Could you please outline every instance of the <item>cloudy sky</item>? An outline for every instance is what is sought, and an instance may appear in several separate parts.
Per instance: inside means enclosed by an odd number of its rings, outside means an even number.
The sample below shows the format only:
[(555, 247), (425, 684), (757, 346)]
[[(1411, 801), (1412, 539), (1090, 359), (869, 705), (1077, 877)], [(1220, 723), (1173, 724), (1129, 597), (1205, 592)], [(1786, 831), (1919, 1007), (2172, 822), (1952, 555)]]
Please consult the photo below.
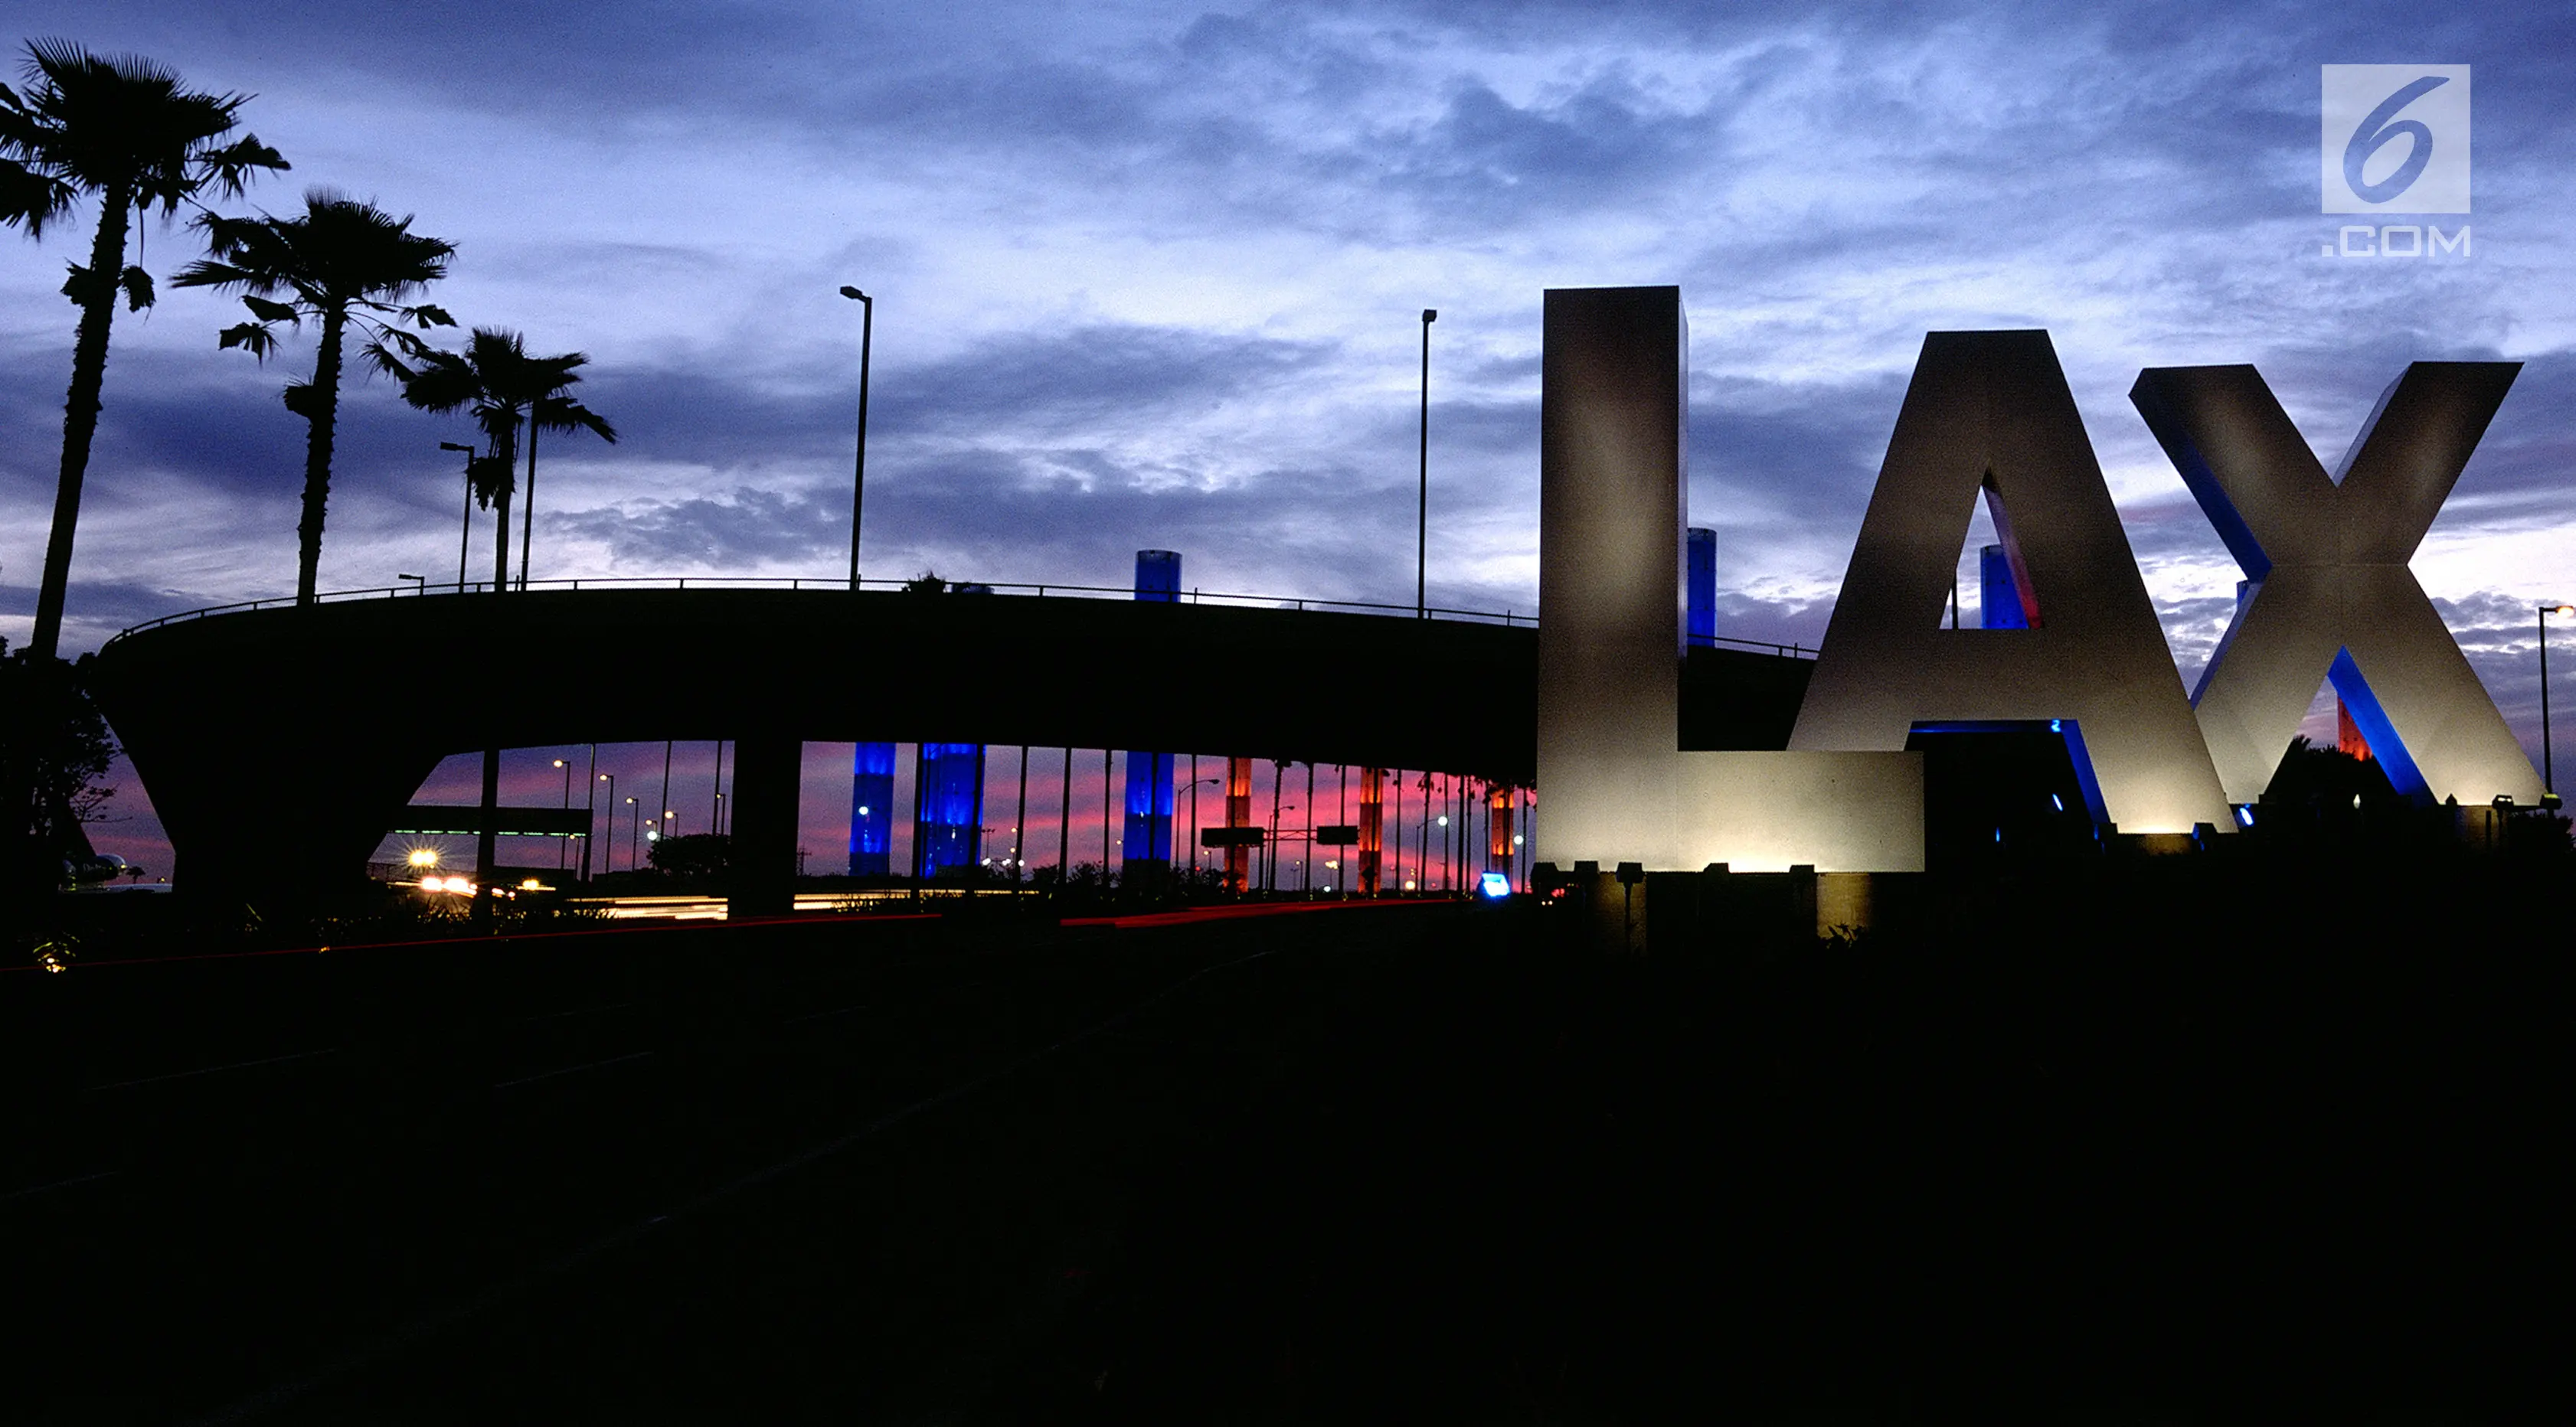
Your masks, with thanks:
[[(2407, 360), (2512, 358), (2528, 365), (2415, 565), (2525, 742), (2539, 743), (2530, 606), (2572, 596), (2576, 206), (2576, 43), (2554, 7), (2130, 5), (2091, 19), (2048, 5), (1604, 6), (1581, 3), (811, 6), (462, 4), (379, 7), (33, 1), (14, 9), (21, 32), (158, 57), (199, 87), (250, 92), (246, 124), (295, 163), (240, 204), (291, 210), (308, 183), (372, 199), (460, 249), (435, 297), (465, 322), (523, 329), (533, 350), (591, 354), (583, 396), (625, 439), (550, 441), (540, 474), (535, 576), (830, 575), (844, 568), (859, 314), (842, 283), (878, 297), (865, 559), (869, 574), (1118, 584), (1139, 546), (1183, 551), (1186, 583), (1212, 590), (1398, 602), (1410, 598), (1420, 309), (1434, 306), (1429, 577), (1434, 603), (1489, 610), (1535, 604), (1539, 300), (1547, 286), (1680, 283), (1692, 323), (1691, 517), (1721, 530), (1722, 633), (1816, 641), (1925, 330), (2044, 326), (2054, 336), (2187, 681), (2216, 642), (2238, 574), (2125, 398), (2141, 366), (2256, 362), (2329, 464)], [(266, 369), (213, 343), (231, 299), (168, 289), (148, 316), (120, 316), (70, 594), (67, 654), (142, 618), (292, 590), (302, 433), (276, 391), (312, 354), (296, 339)], [(2339, 221), (2319, 212), (2319, 65), (2362, 62), (2474, 66), (2474, 240), (2465, 257), (2325, 257)], [(321, 582), (345, 590), (456, 568), (461, 422), (410, 412), (381, 380), (348, 393)], [(24, 640), (52, 494), (73, 313), (56, 291), (88, 212), (42, 244), (0, 235), (0, 634)], [(163, 278), (196, 254), (187, 230), (147, 227), (140, 262)], [(113, 838), (152, 840), (142, 797)]]

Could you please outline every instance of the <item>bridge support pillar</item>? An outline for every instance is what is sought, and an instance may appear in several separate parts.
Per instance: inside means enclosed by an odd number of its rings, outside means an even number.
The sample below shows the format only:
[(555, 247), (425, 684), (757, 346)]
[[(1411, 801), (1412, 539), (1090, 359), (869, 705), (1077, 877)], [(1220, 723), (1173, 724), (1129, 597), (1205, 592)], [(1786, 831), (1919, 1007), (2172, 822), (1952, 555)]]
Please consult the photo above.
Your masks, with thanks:
[(802, 753), (801, 741), (777, 737), (742, 737), (737, 744), (731, 818), (731, 879), (729, 910), (733, 916), (782, 915), (793, 911)]

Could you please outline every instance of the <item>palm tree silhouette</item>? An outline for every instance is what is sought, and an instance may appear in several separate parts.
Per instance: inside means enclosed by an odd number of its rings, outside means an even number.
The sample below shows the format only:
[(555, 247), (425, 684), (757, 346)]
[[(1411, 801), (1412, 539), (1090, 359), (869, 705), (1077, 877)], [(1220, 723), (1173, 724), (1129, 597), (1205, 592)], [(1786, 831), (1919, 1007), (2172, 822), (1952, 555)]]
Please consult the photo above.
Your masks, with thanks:
[(0, 221), (38, 237), (85, 195), (97, 198), (100, 211), (87, 265), (72, 265), (62, 291), (79, 310), (57, 494), (30, 649), (38, 660), (56, 657), (83, 480), (96, 428), (115, 301), (121, 293), (135, 312), (153, 304), (153, 282), (142, 268), (123, 264), (132, 213), (159, 206), (165, 219), (206, 192), (238, 197), (256, 169), (285, 170), (288, 162), (250, 134), (224, 144), (249, 96), (184, 90), (176, 73), (141, 56), (97, 56), (68, 41), (41, 40), (28, 43), (24, 94), (0, 84)]
[(498, 510), (495, 591), (507, 588), (509, 512), (520, 427), (533, 422), (529, 440), (529, 485), (533, 497), (536, 429), (589, 430), (613, 443), (618, 437), (606, 420), (562, 394), (581, 379), (576, 370), (590, 360), (579, 351), (547, 357), (528, 357), (521, 334), (502, 329), (476, 327), (464, 353), (428, 351), (415, 368), (388, 358), (388, 367), (403, 378), (405, 399), (416, 408), (441, 413), (468, 407), (490, 446), (488, 454), (469, 465), (479, 503)]
[(314, 603), (331, 470), (345, 334), (353, 321), (369, 339), (362, 351), (379, 371), (406, 371), (396, 354), (424, 361), (433, 349), (396, 324), (407, 321), (423, 330), (456, 324), (435, 305), (401, 306), (401, 300), (444, 276), (452, 244), (408, 231), (410, 222), (325, 188), (305, 194), (306, 211), (301, 217), (244, 219), (207, 215), (199, 220), (212, 257), (190, 265), (173, 279), (173, 286), (238, 290), (255, 320), (227, 328), (219, 336), (219, 349), (241, 347), (263, 362), (278, 344), (274, 325), (318, 318), (321, 328), (313, 377), (285, 387), (285, 405), (309, 423), (299, 538), (298, 603)]
[[(576, 369), (588, 363), (587, 355), (577, 352), (533, 358), (526, 354), (522, 335), (504, 329), (476, 327), (463, 354), (429, 350), (415, 368), (385, 354), (385, 365), (403, 379), (405, 401), (422, 410), (445, 413), (468, 407), (489, 442), (488, 453), (469, 461), (468, 471), (479, 501), (498, 510), (494, 592), (507, 589), (509, 505), (517, 437), (522, 421), (530, 423), (530, 486), (533, 493), (535, 429), (590, 429), (613, 443), (617, 436), (606, 421), (562, 395), (580, 379)], [(477, 890), (473, 914), (478, 927), (491, 923), (500, 749), (496, 746), (484, 749), (477, 845)]]
[[(523, 591), (529, 579), (530, 551), (535, 495), (537, 433), (543, 429), (565, 434), (587, 429), (613, 445), (619, 440), (611, 423), (579, 403), (559, 394), (550, 394), (532, 402), (527, 455), (527, 486), (522, 507), (522, 542), (519, 579)], [(586, 362), (580, 354), (565, 354)]]

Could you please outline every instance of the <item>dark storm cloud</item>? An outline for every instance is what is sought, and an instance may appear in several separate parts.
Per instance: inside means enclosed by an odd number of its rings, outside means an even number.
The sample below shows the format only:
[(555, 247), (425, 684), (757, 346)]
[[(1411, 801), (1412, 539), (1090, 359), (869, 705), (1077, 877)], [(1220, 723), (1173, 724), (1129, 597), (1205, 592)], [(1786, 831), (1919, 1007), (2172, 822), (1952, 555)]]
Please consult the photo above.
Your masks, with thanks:
[(743, 570), (780, 562), (809, 561), (821, 569), (830, 553), (847, 549), (848, 518), (845, 493), (792, 494), (741, 486), (725, 497), (666, 501), (643, 499), (611, 507), (545, 514), (540, 518), (550, 535), (595, 540), (608, 545), (619, 568), (658, 573), (688, 569)]
[[(1311, 586), (1277, 591), (1284, 596), (1345, 597), (1370, 588), (1411, 545), (1410, 501), (1373, 512), (1346, 497), (1363, 482), (1343, 469), (1275, 470), (1220, 487), (1161, 488), (1147, 484), (1144, 472), (1098, 448), (1038, 446), (1008, 450), (973, 448), (908, 462), (900, 488), (870, 491), (866, 566), (871, 577), (912, 576), (919, 569), (886, 567), (896, 550), (936, 550), (928, 563), (950, 579), (1114, 585), (1125, 580), (1136, 548), (1171, 548), (1198, 556), (1255, 542), (1270, 559), (1293, 559), (1310, 574)], [(719, 573), (763, 563), (805, 562), (822, 574), (847, 553), (847, 487), (833, 485), (787, 494), (743, 488), (722, 499), (642, 500), (541, 518), (551, 532), (602, 541), (627, 565), (657, 573), (695, 567)]]
[(1561, 100), (1543, 105), (1513, 106), (1483, 84), (1469, 84), (1450, 100), (1441, 118), (1396, 146), (1381, 186), (1490, 217), (1505, 211), (1528, 216), (1670, 180), (1683, 167), (1695, 140), (1706, 138), (1706, 118), (1696, 114), (1661, 115), (1650, 112), (1633, 86), (1617, 78), (1603, 78)]
[[(112, 516), (139, 488), (160, 499), (173, 480), (223, 514), (173, 529), (173, 536), (197, 535), (273, 504), (293, 503), (302, 489), (308, 425), (282, 405), (284, 385), (310, 375), (312, 352), (291, 336), (281, 356), (261, 367), (236, 353), (214, 354), (213, 324), (207, 323), (204, 355), (140, 344), (112, 353), (84, 499), (84, 517)], [(336, 423), (333, 465), (335, 498), (366, 492), (426, 508), (448, 508), (460, 467), (436, 443), (472, 437), (470, 422), (424, 414), (403, 404), (392, 382), (353, 375), (344, 382)], [(0, 429), (16, 437), (0, 455), (0, 472), (22, 493), (51, 489), (62, 423), (58, 390), (68, 371), (68, 354), (37, 350), (0, 363)]]
[[(1066, 331), (1011, 332), (987, 339), (952, 357), (927, 362), (881, 363), (874, 373), (871, 396), (871, 456), (891, 479), (907, 465), (900, 449), (910, 444), (987, 441), (1002, 433), (1020, 437), (1093, 429), (1131, 433), (1167, 419), (1234, 400), (1271, 394), (1330, 355), (1325, 345), (1135, 324), (1097, 324)], [(618, 365), (604, 360), (590, 369), (578, 396), (619, 425), (621, 457), (699, 464), (735, 474), (847, 461), (854, 436), (855, 384), (820, 388), (712, 365), (687, 368)], [(597, 446), (584, 437), (577, 451), (595, 455)], [(548, 437), (546, 450), (565, 452), (560, 438)]]
[(1240, 397), (1270, 395), (1333, 355), (1328, 344), (1228, 335), (1184, 328), (1102, 324), (1058, 333), (1025, 333), (985, 342), (952, 359), (887, 373), (883, 389), (889, 421), (901, 420), (914, 435), (974, 432), (997, 420), (1036, 430), (1113, 426), (1130, 431), (1183, 408), (1205, 407)]
[(1688, 435), (1693, 486), (1715, 488), (1723, 507), (1750, 496), (1801, 521), (1819, 518), (1857, 528), (1860, 512), (1872, 490), (1908, 377), (1888, 373), (1851, 384), (1788, 384), (1729, 377), (1696, 381)]
[[(209, 607), (226, 601), (205, 592), (129, 582), (74, 579), (66, 592), (67, 617), (111, 632), (182, 611)], [(30, 616), (36, 611), (37, 591), (33, 584), (0, 583), (0, 614)]]

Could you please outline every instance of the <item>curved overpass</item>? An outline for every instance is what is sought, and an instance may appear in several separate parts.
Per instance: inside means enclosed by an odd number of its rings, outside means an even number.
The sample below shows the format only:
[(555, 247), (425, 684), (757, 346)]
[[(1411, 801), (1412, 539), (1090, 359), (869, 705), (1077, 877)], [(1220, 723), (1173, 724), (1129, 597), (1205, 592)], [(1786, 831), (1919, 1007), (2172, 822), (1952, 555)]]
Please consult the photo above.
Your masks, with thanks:
[[(356, 874), (418, 786), (445, 756), (487, 748), (725, 738), (739, 743), (733, 817), (740, 859), (792, 867), (797, 747), (802, 741), (951, 741), (1080, 748), (1161, 748), (1358, 765), (1441, 769), (1523, 784), (1534, 776), (1534, 628), (1344, 613), (1086, 598), (722, 588), (547, 591), (379, 599), (215, 614), (142, 628), (115, 639), (95, 657), (89, 680), (171, 836), (180, 880), (197, 885), (341, 878)], [(1685, 722), (1701, 725), (1697, 746), (1779, 746), (1809, 668), (1802, 660), (1695, 649)]]

